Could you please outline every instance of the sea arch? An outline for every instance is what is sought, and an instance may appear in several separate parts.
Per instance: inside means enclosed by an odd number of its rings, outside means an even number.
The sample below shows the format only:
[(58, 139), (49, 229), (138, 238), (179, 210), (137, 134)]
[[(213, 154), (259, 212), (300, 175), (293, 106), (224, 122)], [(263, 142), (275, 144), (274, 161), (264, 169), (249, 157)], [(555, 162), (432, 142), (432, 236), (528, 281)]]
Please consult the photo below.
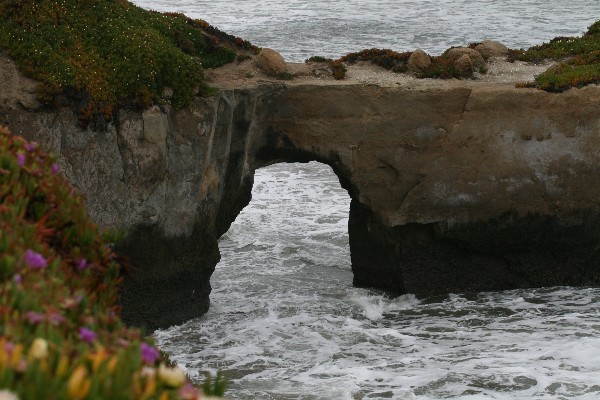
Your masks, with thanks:
[(394, 86), (355, 84), (264, 84), (244, 89), (224, 90), (209, 98), (200, 98), (183, 110), (155, 107), (141, 114), (122, 110), (105, 132), (81, 129), (71, 109), (43, 110), (6, 109), (1, 118), (15, 131), (41, 143), (56, 154), (65, 176), (84, 194), (92, 217), (102, 226), (123, 225), (130, 234), (116, 249), (131, 259), (132, 273), (126, 277), (122, 297), (124, 319), (151, 328), (168, 326), (202, 314), (209, 307), (210, 277), (219, 258), (217, 242), (250, 199), (255, 170), (275, 162), (321, 162), (331, 167), (350, 196), (349, 238), (355, 285), (421, 295), (555, 285), (600, 285), (600, 150), (600, 88), (594, 86), (555, 94), (504, 84), (460, 81)]

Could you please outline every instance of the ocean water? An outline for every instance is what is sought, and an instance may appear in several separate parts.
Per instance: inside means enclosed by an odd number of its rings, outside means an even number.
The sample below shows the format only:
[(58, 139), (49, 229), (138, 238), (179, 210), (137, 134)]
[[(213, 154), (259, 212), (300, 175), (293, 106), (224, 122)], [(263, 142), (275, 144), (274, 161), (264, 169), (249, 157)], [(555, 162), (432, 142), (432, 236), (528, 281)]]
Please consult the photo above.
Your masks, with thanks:
[[(227, 396), (231, 399), (324, 400), (387, 399), (600, 399), (600, 289), (560, 287), (475, 294), (455, 294), (420, 300), (409, 294), (393, 300), (373, 290), (353, 288), (347, 234), (348, 196), (329, 167), (318, 163), (274, 165), (257, 171), (252, 199), (220, 242), (222, 258), (212, 278), (211, 310), (204, 316), (154, 334), (159, 345), (196, 380), (201, 381), (204, 373), (223, 370), (230, 380)], [(246, 1), (138, 0), (137, 4), (158, 10), (183, 12), (257, 44), (279, 50), (289, 61), (300, 61), (314, 54), (333, 56), (364, 48), (385, 47), (400, 51), (420, 47), (435, 55), (446, 48), (488, 38), (499, 40), (512, 47), (525, 47), (561, 36), (580, 34), (600, 16), (600, 1), (467, 0), (299, 1), (278, 2), (271, 0)]]

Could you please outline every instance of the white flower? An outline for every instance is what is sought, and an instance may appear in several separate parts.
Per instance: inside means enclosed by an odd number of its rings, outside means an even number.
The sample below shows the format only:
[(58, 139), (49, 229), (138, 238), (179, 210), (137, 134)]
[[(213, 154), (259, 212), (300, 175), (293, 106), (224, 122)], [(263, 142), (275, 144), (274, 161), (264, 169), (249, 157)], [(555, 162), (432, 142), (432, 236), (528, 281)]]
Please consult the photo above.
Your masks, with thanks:
[(36, 338), (33, 342), (30, 348), (29, 353), (30, 357), (34, 359), (42, 359), (48, 357), (48, 344), (46, 340), (42, 338)]
[(8, 390), (0, 390), (0, 400), (19, 400), (19, 397), (14, 393)]
[(176, 366), (172, 368), (167, 367), (163, 364), (161, 364), (158, 369), (158, 377), (167, 385), (174, 388), (180, 387), (184, 384), (186, 380), (186, 376), (183, 370)]

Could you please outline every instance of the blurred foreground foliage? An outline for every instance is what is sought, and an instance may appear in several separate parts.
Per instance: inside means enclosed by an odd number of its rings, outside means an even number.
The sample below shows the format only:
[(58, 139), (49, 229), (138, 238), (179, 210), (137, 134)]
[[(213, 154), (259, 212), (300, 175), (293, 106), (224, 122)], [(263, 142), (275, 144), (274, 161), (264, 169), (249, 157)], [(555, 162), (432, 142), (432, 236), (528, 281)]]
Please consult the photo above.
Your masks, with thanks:
[[(30, 143), (0, 127), (0, 392), (0, 398), (37, 399), (207, 399), (202, 390), (192, 385), (181, 369), (169, 365), (168, 361), (139, 330), (126, 327), (120, 319), (117, 300), (122, 264), (103, 239), (103, 234), (88, 216), (82, 200), (61, 176), (55, 161), (39, 149), (36, 143)], [(209, 394), (223, 394), (224, 380), (220, 375), (213, 385), (208, 379), (204, 386)]]

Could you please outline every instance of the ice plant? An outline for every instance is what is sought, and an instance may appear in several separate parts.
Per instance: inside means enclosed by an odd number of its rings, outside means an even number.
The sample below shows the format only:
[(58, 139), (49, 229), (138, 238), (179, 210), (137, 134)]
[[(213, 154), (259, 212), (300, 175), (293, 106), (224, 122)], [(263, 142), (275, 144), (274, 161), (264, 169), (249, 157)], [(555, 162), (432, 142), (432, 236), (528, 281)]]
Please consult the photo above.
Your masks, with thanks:
[(43, 269), (47, 267), (47, 261), (41, 254), (34, 251), (30, 249), (27, 249), (24, 256), (24, 260), (27, 265), (32, 269)]
[(57, 164), (55, 163), (54, 162), (51, 166), (51, 171), (53, 175), (56, 175), (58, 173), (59, 169)]
[(159, 351), (155, 348), (145, 343), (141, 343), (140, 345), (140, 349), (141, 357), (144, 363), (150, 365), (154, 364), (156, 361), (160, 356), (160, 355)]
[(97, 333), (87, 328), (83, 327), (82, 326), (79, 330), (79, 336), (82, 341), (89, 343), (91, 343), (96, 340), (97, 336)]

